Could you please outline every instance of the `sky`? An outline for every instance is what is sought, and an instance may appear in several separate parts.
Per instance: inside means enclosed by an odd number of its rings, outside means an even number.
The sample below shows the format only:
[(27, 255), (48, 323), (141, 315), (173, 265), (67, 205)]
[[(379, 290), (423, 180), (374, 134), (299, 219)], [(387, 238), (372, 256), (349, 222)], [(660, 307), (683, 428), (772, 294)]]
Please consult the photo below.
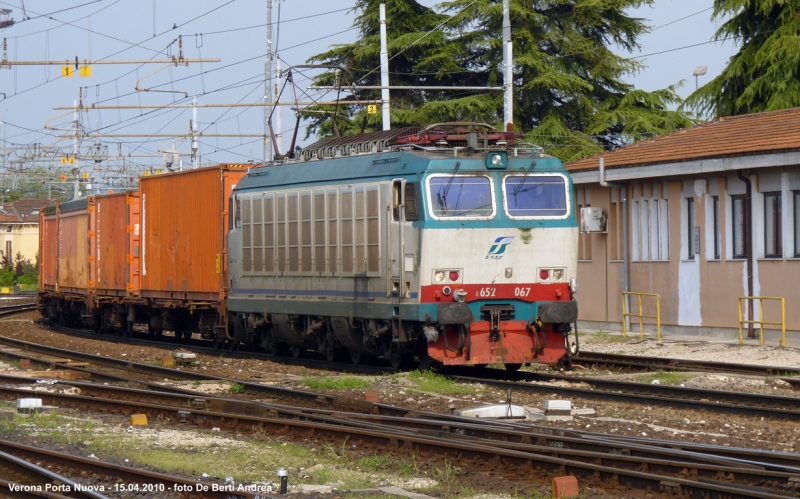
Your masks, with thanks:
[[(162, 60), (179, 54), (178, 37), (180, 36), (184, 58), (221, 58), (221, 62), (192, 63), (187, 66), (136, 63), (93, 65), (91, 77), (61, 77), (61, 66), (31, 65), (0, 69), (0, 90), (6, 97), (0, 103), (1, 139), (10, 152), (6, 167), (14, 171), (31, 164), (17, 161), (22, 155), (36, 153), (33, 143), (50, 148), (52, 161), (42, 163), (55, 172), (75, 165), (60, 165), (60, 159), (74, 147), (74, 112), (53, 109), (81, 99), (84, 106), (189, 104), (195, 94), (199, 104), (218, 104), (263, 102), (267, 0), (25, 0), (12, 0), (0, 1), (0, 8), (10, 9), (15, 25), (0, 30), (7, 43), (4, 55), (10, 61), (55, 61), (94, 60), (121, 61)], [(685, 98), (696, 87), (692, 72), (696, 66), (707, 65), (708, 73), (700, 79), (700, 85), (719, 74), (736, 48), (732, 42), (710, 43), (717, 27), (711, 19), (712, 0), (655, 0), (654, 5), (630, 12), (647, 20), (653, 31), (641, 38), (641, 50), (627, 56), (638, 57), (647, 67), (627, 79), (641, 89), (653, 90), (686, 80), (679, 94)], [(175, 148), (188, 166), (191, 141), (153, 135), (187, 133), (193, 109), (111, 109), (80, 112), (80, 128), (108, 135), (101, 138), (83, 137), (78, 146), (85, 155), (98, 140), (110, 155), (126, 154), (125, 161), (99, 162), (79, 160), (77, 167), (95, 177), (96, 188), (112, 185), (145, 169), (164, 168), (163, 150)], [(282, 20), (274, 41), (283, 67), (302, 63), (333, 45), (356, 41), (357, 31), (352, 28), (354, 0), (281, 0), (273, 10), (273, 21)], [(198, 128), (205, 134), (264, 134), (264, 108), (202, 108), (198, 109)], [(261, 161), (264, 145), (259, 137), (203, 137), (199, 144), (201, 163)], [(294, 122), (294, 112), (283, 108), (283, 147), (288, 147)], [(300, 89), (306, 90), (311, 72), (298, 69), (295, 79)], [(309, 92), (310, 96), (298, 95), (299, 100), (331, 99), (335, 96)], [(305, 129), (299, 131), (299, 145), (313, 142), (314, 138), (304, 140)], [(140, 134), (144, 137), (113, 137), (108, 134)], [(419, 0), (424, 5), (435, 6), (439, 1)], [(150, 91), (135, 91), (136, 86)]]

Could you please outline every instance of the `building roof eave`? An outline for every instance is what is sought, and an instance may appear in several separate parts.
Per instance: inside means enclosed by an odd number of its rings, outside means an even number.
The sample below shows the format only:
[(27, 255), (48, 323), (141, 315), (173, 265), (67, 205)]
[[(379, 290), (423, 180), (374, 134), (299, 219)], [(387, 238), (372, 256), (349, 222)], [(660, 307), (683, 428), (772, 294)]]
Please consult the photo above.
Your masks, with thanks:
[[(622, 182), (653, 178), (670, 177), (731, 172), (731, 171), (800, 165), (800, 151), (792, 151), (790, 152), (761, 154), (702, 159), (661, 164), (620, 168), (606, 168), (606, 181), (611, 182)], [(599, 173), (597, 169), (570, 172), (574, 184), (599, 184)]]

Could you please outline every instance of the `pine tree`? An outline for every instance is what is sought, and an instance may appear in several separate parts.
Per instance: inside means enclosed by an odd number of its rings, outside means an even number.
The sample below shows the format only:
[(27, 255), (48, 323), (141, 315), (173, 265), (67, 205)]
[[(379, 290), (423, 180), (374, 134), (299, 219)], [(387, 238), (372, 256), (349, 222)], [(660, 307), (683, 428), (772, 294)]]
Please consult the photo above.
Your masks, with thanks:
[(723, 72), (687, 98), (686, 104), (708, 115), (719, 117), (783, 109), (800, 106), (800, 2), (777, 0), (715, 0), (712, 17), (723, 22), (714, 37), (719, 40), (732, 38), (741, 45), (739, 51), (731, 57)]
[[(638, 62), (616, 55), (608, 46), (615, 44), (628, 51), (638, 48), (637, 38), (647, 30), (643, 20), (626, 15), (626, 9), (648, 4), (653, 0), (511, 0), (511, 15), (515, 81), (514, 112), (516, 130), (526, 134), (526, 139), (544, 147), (546, 151), (568, 161), (634, 140), (692, 125), (691, 114), (668, 109), (681, 101), (674, 85), (654, 92), (644, 92), (623, 81), (625, 75), (642, 69)], [(420, 6), (413, 0), (388, 0), (387, 5), (391, 80), (393, 85), (502, 86), (502, 0), (453, 0), (442, 4), (441, 14)], [(392, 93), (392, 127), (446, 121), (480, 121), (502, 126), (502, 96), (500, 92), (452, 92), (409, 91)], [(357, 43), (338, 47), (315, 57), (315, 61), (348, 65), (356, 77), (369, 74), (360, 84), (379, 84), (379, 71), (367, 72), (378, 66), (379, 47), (377, 17), (378, 0), (359, 0), (358, 5), (364, 13), (355, 19), (363, 35)], [(323, 136), (331, 134), (330, 118), (317, 116), (309, 132), (317, 131)], [(361, 111), (355, 110), (347, 116), (352, 119), (346, 130), (357, 132)], [(367, 126), (379, 127), (380, 115), (371, 115)], [(378, 98), (379, 92), (361, 92), (359, 98)], [(330, 74), (322, 79), (330, 82)]]

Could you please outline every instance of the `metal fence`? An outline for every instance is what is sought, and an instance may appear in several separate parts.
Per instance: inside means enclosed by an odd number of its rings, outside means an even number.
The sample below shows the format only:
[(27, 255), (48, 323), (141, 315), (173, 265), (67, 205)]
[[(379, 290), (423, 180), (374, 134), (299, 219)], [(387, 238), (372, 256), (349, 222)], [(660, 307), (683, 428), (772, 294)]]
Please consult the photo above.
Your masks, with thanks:
[[(643, 338), (644, 334), (643, 327), (644, 323), (644, 319), (655, 319), (657, 328), (657, 339), (661, 340), (660, 294), (652, 293), (626, 292), (622, 292), (622, 329), (623, 337), (627, 337), (627, 317), (639, 318), (639, 324), (640, 338)], [(643, 297), (655, 297), (656, 315), (645, 315), (643, 312)], [(638, 313), (628, 313), (626, 310), (626, 296), (630, 295), (638, 297)]]

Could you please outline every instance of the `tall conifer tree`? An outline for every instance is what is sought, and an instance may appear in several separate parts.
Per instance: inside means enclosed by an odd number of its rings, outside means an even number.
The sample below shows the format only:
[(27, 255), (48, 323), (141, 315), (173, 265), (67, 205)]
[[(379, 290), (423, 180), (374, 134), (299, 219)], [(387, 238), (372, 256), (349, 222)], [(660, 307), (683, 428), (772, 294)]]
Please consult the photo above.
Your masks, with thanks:
[[(514, 112), (516, 129), (526, 134), (527, 139), (545, 147), (546, 151), (567, 161), (645, 137), (649, 137), (691, 125), (691, 116), (668, 108), (680, 102), (674, 86), (653, 92), (640, 91), (623, 81), (623, 76), (641, 69), (640, 64), (610, 51), (612, 43), (628, 51), (638, 47), (637, 38), (647, 30), (643, 20), (626, 15), (625, 10), (649, 3), (653, 0), (511, 0), (512, 37), (514, 48), (515, 107)], [(502, 86), (502, 0), (454, 0), (442, 3), (440, 13), (420, 5), (414, 0), (384, 0), (387, 6), (391, 85)], [(392, 127), (447, 121), (481, 121), (502, 127), (502, 92), (412, 91), (392, 91)], [(376, 85), (380, 83), (378, 0), (358, 0), (356, 22), (362, 37), (354, 44), (339, 46), (312, 59), (317, 62), (335, 63), (349, 67), (360, 85)], [(350, 107), (347, 118), (337, 125), (345, 132), (359, 132), (362, 116), (360, 108)], [(309, 131), (329, 135), (333, 132), (330, 115), (310, 115), (317, 117)], [(368, 116), (367, 130), (380, 129), (380, 114)], [(380, 92), (359, 92), (359, 98), (379, 98)], [(330, 82), (332, 77), (329, 73), (319, 81)]]
[(685, 104), (711, 116), (719, 117), (783, 109), (800, 106), (800, 12), (800, 5), (797, 1), (775, 0), (715, 0), (713, 18), (723, 22), (716, 34), (716, 39), (732, 39), (740, 44), (739, 51), (731, 57), (723, 72), (691, 95)]

